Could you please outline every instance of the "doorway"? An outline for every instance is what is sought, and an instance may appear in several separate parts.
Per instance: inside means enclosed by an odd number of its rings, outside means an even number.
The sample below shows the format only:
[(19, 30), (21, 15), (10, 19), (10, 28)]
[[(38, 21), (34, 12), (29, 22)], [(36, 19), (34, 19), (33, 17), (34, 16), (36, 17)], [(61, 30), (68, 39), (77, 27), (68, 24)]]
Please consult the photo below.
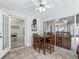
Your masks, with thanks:
[(46, 33), (47, 35), (47, 33), (52, 31), (52, 32), (54, 35), (54, 44), (59, 47), (61, 47), (67, 49), (72, 49), (72, 45), (73, 47), (72, 43), (72, 39), (74, 36), (74, 30), (75, 32), (74, 27), (74, 22), (75, 24), (74, 19), (75, 21), (74, 16), (68, 16), (70, 17), (66, 17), (57, 19), (44, 22), (44, 33)]
[(25, 31), (24, 28), (25, 30), (24, 25), (24, 19), (22, 19), (15, 17), (11, 17), (11, 26), (10, 24), (11, 28), (11, 47), (12, 49), (24, 46), (25, 44), (24, 40), (25, 42), (24, 38), (25, 40), (25, 33), (24, 35)]

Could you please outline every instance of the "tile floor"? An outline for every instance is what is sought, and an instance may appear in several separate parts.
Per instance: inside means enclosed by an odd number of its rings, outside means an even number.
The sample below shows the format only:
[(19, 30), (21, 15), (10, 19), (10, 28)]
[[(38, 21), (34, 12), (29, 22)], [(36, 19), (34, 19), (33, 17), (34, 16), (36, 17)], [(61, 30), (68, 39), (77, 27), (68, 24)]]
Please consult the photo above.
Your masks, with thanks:
[(49, 52), (47, 50), (46, 53), (47, 54), (43, 55), (43, 51), (42, 49), (40, 53), (37, 52), (39, 51), (35, 51), (32, 47), (29, 48), (22, 48), (10, 51), (7, 55), (6, 55), (1, 59), (77, 59), (77, 56), (75, 55), (72, 54), (74, 53), (69, 53), (65, 51), (62, 51), (60, 48), (56, 47), (55, 46), (55, 50), (56, 51), (52, 52), (52, 54), (49, 54)]

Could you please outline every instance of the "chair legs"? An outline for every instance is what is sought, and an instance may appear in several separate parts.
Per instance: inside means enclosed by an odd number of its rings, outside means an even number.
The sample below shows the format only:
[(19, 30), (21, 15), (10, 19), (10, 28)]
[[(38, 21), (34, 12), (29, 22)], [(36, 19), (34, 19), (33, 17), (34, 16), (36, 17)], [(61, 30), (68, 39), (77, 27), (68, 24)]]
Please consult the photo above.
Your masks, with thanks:
[(51, 43), (50, 45), (50, 55), (51, 53)]
[(52, 43), (50, 42), (49, 46), (47, 43), (47, 47), (49, 47), (50, 55), (52, 51), (52, 48), (54, 52), (54, 47)]
[(36, 44), (34, 40), (34, 48), (36, 51)]
[(44, 56), (45, 54), (45, 48), (44, 50)]
[(38, 48), (39, 50), (39, 54), (40, 52), (41, 46), (41, 42), (39, 42)]
[(42, 42), (41, 44), (41, 39), (39, 37), (39, 39), (34, 41), (34, 49), (36, 50), (38, 47), (38, 52), (40, 53), (41, 46)]
[[(54, 46), (52, 44), (48, 45), (47, 43), (47, 47), (45, 44), (44, 49), (44, 56), (45, 54), (45, 49), (48, 49), (49, 49), (50, 53), (50, 55), (52, 51), (54, 51)], [(42, 47), (40, 41), (38, 44), (38, 51), (40, 54), (40, 50)], [(34, 44), (34, 48), (36, 51), (36, 44)], [(48, 48), (48, 47), (49, 47), (50, 48)], [(53, 49), (53, 50), (52, 50), (52, 49)]]

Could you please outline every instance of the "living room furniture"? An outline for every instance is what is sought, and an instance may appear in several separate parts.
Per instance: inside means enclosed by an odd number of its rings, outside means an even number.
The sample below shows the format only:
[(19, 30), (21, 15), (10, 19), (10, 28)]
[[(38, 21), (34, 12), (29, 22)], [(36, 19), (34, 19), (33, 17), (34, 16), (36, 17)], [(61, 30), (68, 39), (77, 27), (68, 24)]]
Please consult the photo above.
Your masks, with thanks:
[(56, 45), (60, 47), (62, 46), (62, 34), (61, 36), (58, 32), (56, 35)]
[(71, 36), (69, 32), (57, 32), (56, 35), (56, 45), (60, 47), (66, 48), (67, 49), (71, 49)]
[(35, 33), (34, 32), (33, 37), (34, 45), (33, 43), (35, 51), (36, 49), (37, 47), (39, 51), (39, 53), (42, 45), (42, 37), (39, 35)]
[(49, 35), (46, 35), (42, 36), (35, 33), (33, 34), (33, 38), (34, 44), (33, 44), (35, 51), (38, 47), (39, 53), (41, 48), (42, 49), (43, 47), (44, 53), (45, 54), (47, 48), (50, 52), (51, 55), (52, 49), (54, 52), (54, 37), (52, 32), (51, 31)]

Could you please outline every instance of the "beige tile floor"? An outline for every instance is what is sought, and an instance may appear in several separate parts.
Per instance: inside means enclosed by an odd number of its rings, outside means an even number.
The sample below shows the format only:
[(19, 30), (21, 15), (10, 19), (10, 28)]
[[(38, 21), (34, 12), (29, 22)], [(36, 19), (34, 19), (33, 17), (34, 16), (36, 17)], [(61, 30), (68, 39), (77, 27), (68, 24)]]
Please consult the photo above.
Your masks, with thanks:
[(66, 51), (62, 51), (60, 48), (56, 47), (55, 46), (55, 50), (56, 51), (52, 52), (52, 54), (48, 54), (50, 53), (46, 50), (46, 54), (44, 55), (43, 56), (43, 51), (42, 49), (40, 53), (37, 52), (39, 51), (35, 51), (32, 47), (28, 48), (22, 48), (11, 51), (1, 59), (77, 59), (77, 56), (75, 55), (72, 54), (74, 53), (70, 53)]

